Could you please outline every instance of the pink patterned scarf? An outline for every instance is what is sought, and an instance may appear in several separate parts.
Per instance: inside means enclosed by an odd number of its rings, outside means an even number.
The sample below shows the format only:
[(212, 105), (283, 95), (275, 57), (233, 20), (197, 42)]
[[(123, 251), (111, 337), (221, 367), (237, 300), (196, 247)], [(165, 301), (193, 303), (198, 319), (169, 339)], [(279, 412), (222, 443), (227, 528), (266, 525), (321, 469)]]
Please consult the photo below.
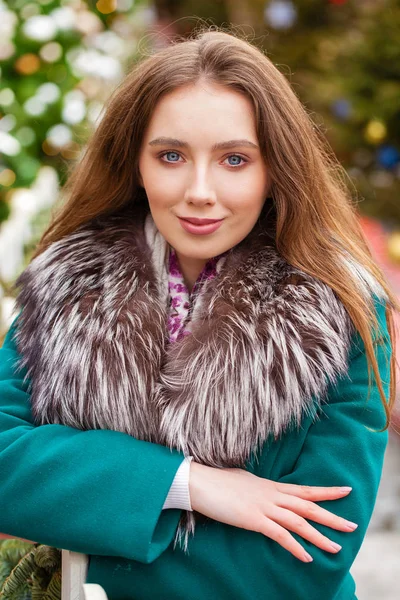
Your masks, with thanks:
[(208, 260), (190, 292), (185, 284), (183, 276), (179, 266), (178, 259), (175, 251), (171, 246), (169, 257), (168, 281), (169, 303), (168, 329), (170, 342), (177, 341), (190, 334), (189, 327), (191, 317), (195, 303), (203, 288), (204, 284), (214, 278), (217, 274), (217, 266), (221, 258), (227, 254), (227, 252), (212, 258)]

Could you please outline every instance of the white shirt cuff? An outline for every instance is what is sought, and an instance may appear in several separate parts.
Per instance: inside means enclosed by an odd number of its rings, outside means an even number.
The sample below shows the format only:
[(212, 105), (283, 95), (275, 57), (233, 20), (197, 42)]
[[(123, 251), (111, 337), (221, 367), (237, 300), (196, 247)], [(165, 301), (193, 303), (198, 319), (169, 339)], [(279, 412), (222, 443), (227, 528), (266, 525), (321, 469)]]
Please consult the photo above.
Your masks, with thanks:
[(189, 486), (190, 464), (193, 457), (189, 456), (183, 460), (176, 473), (163, 506), (163, 509), (176, 508), (192, 511), (190, 500)]

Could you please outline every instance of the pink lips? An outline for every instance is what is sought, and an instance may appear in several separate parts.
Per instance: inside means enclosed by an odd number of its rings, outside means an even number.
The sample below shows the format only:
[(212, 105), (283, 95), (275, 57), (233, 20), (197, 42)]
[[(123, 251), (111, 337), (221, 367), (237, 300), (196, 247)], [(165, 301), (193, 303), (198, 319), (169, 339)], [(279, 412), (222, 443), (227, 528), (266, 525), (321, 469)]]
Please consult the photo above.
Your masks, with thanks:
[(182, 218), (178, 217), (179, 221), (182, 226), (186, 231), (195, 235), (204, 235), (212, 233), (218, 229), (222, 225), (223, 219), (218, 220), (210, 219), (188, 218)]

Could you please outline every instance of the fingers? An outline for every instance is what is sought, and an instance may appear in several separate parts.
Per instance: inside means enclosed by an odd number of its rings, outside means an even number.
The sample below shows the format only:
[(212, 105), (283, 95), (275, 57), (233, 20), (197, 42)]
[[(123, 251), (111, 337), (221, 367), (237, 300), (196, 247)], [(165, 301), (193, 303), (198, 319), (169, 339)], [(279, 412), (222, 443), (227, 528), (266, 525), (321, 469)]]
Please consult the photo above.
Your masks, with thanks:
[(289, 510), (305, 518), (332, 528), (338, 530), (346, 532), (354, 531), (358, 525), (339, 516), (334, 514), (310, 501), (291, 496), (288, 494), (283, 494), (279, 497), (278, 506)]
[(282, 493), (301, 498), (316, 501), (335, 499), (348, 495), (352, 489), (351, 487), (325, 487), (311, 486), (292, 484), (281, 483), (277, 482), (276, 485), (276, 489)]
[(275, 506), (269, 514), (269, 518), (273, 519), (277, 523), (285, 528), (298, 534), (302, 537), (321, 549), (331, 553), (336, 553), (341, 550), (341, 546), (335, 543), (318, 531), (303, 518), (287, 509), (276, 507)]
[(267, 517), (262, 519), (261, 526), (256, 530), (275, 541), (297, 558), (303, 562), (311, 562), (313, 559), (305, 550), (299, 542), (284, 528)]

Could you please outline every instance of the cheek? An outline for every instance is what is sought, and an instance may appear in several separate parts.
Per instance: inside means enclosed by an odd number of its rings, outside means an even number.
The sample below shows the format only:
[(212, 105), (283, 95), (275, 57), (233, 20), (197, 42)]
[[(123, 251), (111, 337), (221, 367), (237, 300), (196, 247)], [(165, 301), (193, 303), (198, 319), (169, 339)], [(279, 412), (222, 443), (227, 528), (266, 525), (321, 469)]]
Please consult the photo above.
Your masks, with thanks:
[(261, 212), (263, 206), (265, 201), (265, 197), (260, 193), (257, 197), (254, 193), (246, 195), (247, 196), (242, 195), (238, 198), (237, 202), (230, 202), (232, 212), (238, 214), (245, 221), (250, 221)]
[(154, 194), (147, 194), (150, 210), (157, 227), (165, 237), (172, 224), (171, 219), (173, 219), (173, 208), (176, 203), (171, 199), (170, 201), (164, 190), (158, 188), (153, 190)]
[(151, 157), (145, 155), (139, 159), (138, 167), (142, 182), (141, 184), (145, 190), (150, 204), (158, 204), (165, 194), (162, 193), (167, 187), (155, 169), (156, 164)]
[(156, 189), (158, 190), (148, 190), (146, 191), (149, 203), (149, 205), (153, 212), (163, 213), (167, 213), (171, 207), (173, 207), (175, 203), (172, 197), (170, 199), (164, 190)]
[(250, 220), (256, 211), (261, 211), (263, 205), (267, 196), (266, 191), (268, 187), (265, 174), (249, 170), (245, 178), (230, 187), (227, 195), (225, 187), (224, 197), (226, 197), (226, 201), (234, 212), (240, 212), (245, 218), (247, 215)]
[(182, 197), (182, 191), (179, 187), (177, 180), (167, 179), (153, 172), (151, 173), (143, 174), (144, 183), (144, 187), (150, 203), (160, 208), (171, 206), (176, 202), (177, 198)]
[(172, 199), (174, 195), (170, 187), (165, 185), (161, 179), (154, 176), (154, 174), (147, 178), (144, 175), (144, 186), (148, 199), (150, 205), (158, 209), (162, 209), (170, 204)]

